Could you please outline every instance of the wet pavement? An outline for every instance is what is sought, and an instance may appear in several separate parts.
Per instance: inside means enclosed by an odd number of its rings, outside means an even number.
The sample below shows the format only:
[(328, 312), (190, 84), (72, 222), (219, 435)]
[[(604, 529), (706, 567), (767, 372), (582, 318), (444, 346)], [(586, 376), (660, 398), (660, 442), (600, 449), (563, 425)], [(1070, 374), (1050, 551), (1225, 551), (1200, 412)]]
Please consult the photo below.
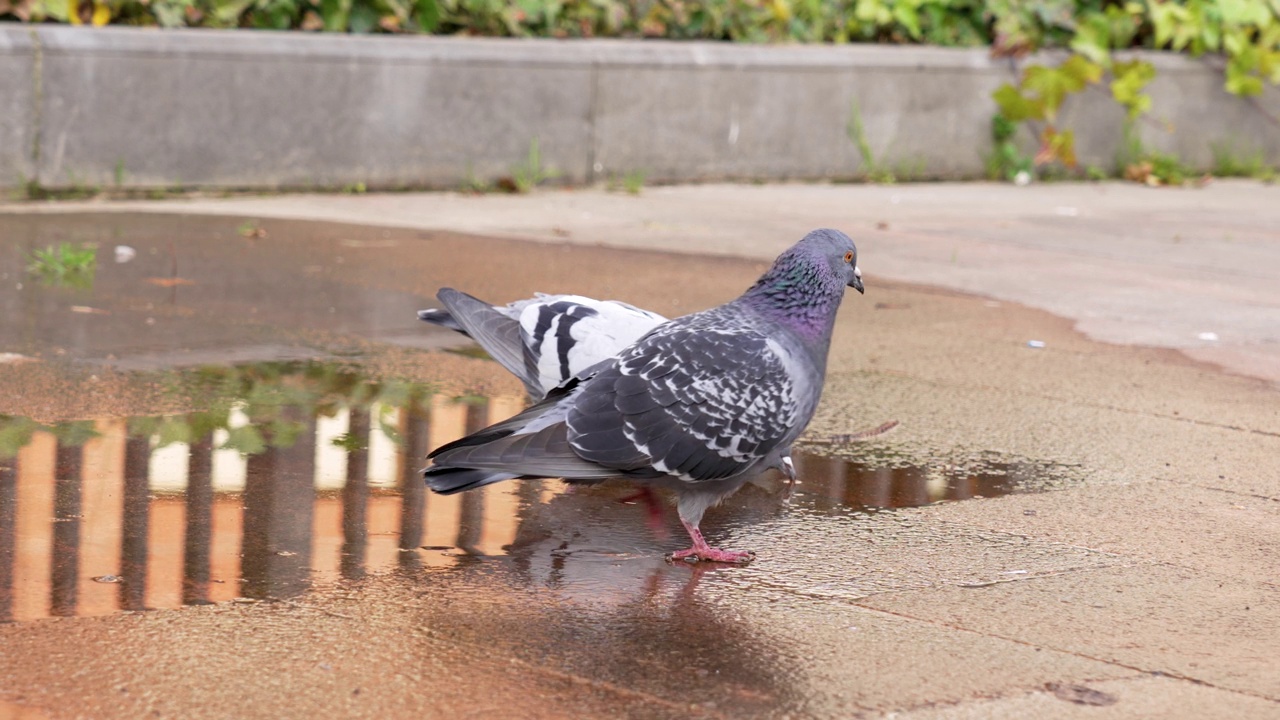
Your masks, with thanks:
[[(640, 509), (611, 508), (629, 494), (625, 486), (567, 493), (559, 481), (513, 483), (455, 497), (429, 496), (418, 473), (429, 448), (503, 419), (524, 407), (519, 396), (449, 397), (427, 383), (370, 379), (352, 362), (280, 361), (231, 366), (205, 366), (138, 374), (198, 409), (182, 414), (137, 415), (44, 423), (29, 417), (1, 416), (0, 481), (0, 622), (91, 615), (231, 601), (298, 597), (315, 587), (400, 569), (455, 566), (469, 558), (509, 556), (526, 558), (657, 557), (683, 536), (674, 514), (657, 528), (642, 522)], [(1079, 481), (1078, 471), (1046, 464), (981, 456), (927, 467), (866, 442), (847, 446), (822, 444), (823, 452), (842, 452), (846, 457), (796, 452), (797, 466), (804, 480), (790, 493), (777, 478), (763, 478), (734, 502), (734, 526), (757, 527), (797, 520), (807, 524), (906, 507), (1030, 492)]]
[[(938, 716), (1276, 717), (1280, 712), (1279, 636), (1280, 398), (1269, 383), (1219, 374), (1168, 351), (1092, 343), (1056, 317), (1010, 304), (880, 281), (842, 308), (825, 402), (796, 459), (802, 481), (791, 495), (778, 478), (761, 478), (706, 517), (711, 541), (758, 552), (747, 568), (692, 567), (663, 560), (684, 541), (673, 511), (655, 528), (621, 485), (566, 492), (558, 481), (507, 483), (451, 498), (426, 494), (416, 473), (426, 450), (521, 409), (520, 386), (454, 334), (425, 326), (413, 315), (446, 283), (497, 301), (562, 289), (622, 299), (672, 316), (731, 298), (759, 274), (761, 261), (535, 243), (436, 232), (234, 217), (0, 214), (0, 622), (0, 717), (458, 717), (761, 717)], [(46, 273), (32, 262), (35, 250), (62, 243), (95, 246), (93, 272)], [(864, 440), (844, 438), (891, 419), (900, 426)]]

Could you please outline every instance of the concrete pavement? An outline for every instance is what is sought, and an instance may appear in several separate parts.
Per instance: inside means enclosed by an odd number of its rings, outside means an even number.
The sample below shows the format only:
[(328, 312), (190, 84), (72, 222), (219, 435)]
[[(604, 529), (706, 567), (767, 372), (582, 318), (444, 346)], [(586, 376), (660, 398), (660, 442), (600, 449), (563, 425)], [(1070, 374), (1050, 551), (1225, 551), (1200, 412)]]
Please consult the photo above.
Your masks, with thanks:
[[(45, 206), (52, 211), (171, 212), (290, 219), (312, 219), (534, 239), (553, 242), (717, 254), (768, 259), (813, 227), (830, 226), (848, 231), (858, 243), (867, 276), (942, 287), (1025, 304), (1074, 320), (1079, 331), (1104, 342), (1172, 348), (1235, 372), (1280, 382), (1280, 186), (1244, 181), (1216, 181), (1203, 188), (1153, 189), (1128, 183), (1012, 185), (980, 183), (863, 186), (814, 184), (677, 186), (646, 188), (638, 197), (594, 189), (540, 192), (529, 195), (475, 195), (451, 193), (371, 195), (286, 195), (270, 197), (132, 202), (61, 203)], [(39, 204), (0, 205), (0, 212), (39, 210)]]
[[(443, 563), (313, 589), (294, 601), (243, 603), (21, 623), (0, 628), (0, 697), (55, 717), (392, 715), (565, 717), (1270, 718), (1280, 716), (1280, 555), (1280, 396), (1274, 362), (1278, 254), (1276, 189), (1228, 182), (1198, 191), (1156, 191), (1125, 186), (800, 186), (655, 188), (637, 198), (589, 191), (477, 197), (452, 195), (330, 196), (48, 206), (50, 210), (215, 212), (228, 216), (215, 247), (239, 289), (250, 269), (281, 280), (251, 301), (277, 325), (315, 322), (341, 337), (361, 332), (351, 317), (325, 321), (287, 313), (292, 300), (323, 309), (323, 294), (366, 300), (377, 311), (427, 297), (445, 282), (497, 301), (567, 288), (675, 313), (707, 306), (739, 292), (776, 250), (814, 225), (842, 226), (859, 241), (869, 294), (847, 299), (836, 328), (828, 383), (811, 441), (897, 419), (900, 428), (867, 444), (810, 449), (847, 456), (890, 478), (896, 467), (934, 479), (996, 464), (1026, 485), (1008, 495), (873, 513), (855, 512), (841, 500), (858, 491), (849, 479), (810, 468), (801, 494), (790, 503), (751, 487), (707, 517), (711, 538), (760, 553), (752, 566), (702, 572), (661, 562), (662, 540), (647, 535), (634, 510), (595, 493), (552, 494), (530, 504), (514, 541), (499, 554), (443, 558)], [(435, 383), (467, 373), (500, 388), (503, 373), (484, 361), (421, 352), (395, 372)], [(225, 307), (180, 296), (170, 315), (192, 324), (213, 323), (228, 346), (238, 339)], [(79, 399), (53, 381), (7, 397), (4, 412), (18, 414)], [(388, 226), (382, 238), (336, 226), (300, 226), (270, 218), (304, 216)], [(0, 367), (2, 386), (57, 373), (53, 362)], [(395, 225), (540, 239), (535, 243), (400, 230)], [(232, 232), (244, 217), (261, 218), (265, 239), (240, 242)], [(101, 321), (126, 322), (145, 305), (133, 298)], [(107, 239), (118, 235), (109, 216), (85, 216)], [(218, 298), (221, 282), (213, 271), (194, 291)], [(147, 413), (145, 394), (136, 394), (124, 410)], [(1225, 374), (1187, 355), (1219, 361), (1237, 372)], [(165, 248), (165, 225), (147, 242)], [(183, 218), (172, 217), (172, 235), (182, 238)]]

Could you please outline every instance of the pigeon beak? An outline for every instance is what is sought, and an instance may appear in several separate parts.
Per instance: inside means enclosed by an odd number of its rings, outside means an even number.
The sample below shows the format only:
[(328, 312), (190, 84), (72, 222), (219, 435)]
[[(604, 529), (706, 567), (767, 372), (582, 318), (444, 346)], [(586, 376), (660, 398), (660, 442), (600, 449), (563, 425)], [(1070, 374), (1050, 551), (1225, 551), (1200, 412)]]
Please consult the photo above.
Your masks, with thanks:
[(848, 284), (848, 286), (853, 288), (861, 294), (864, 294), (864, 286), (862, 281), (860, 269), (855, 266), (853, 279)]

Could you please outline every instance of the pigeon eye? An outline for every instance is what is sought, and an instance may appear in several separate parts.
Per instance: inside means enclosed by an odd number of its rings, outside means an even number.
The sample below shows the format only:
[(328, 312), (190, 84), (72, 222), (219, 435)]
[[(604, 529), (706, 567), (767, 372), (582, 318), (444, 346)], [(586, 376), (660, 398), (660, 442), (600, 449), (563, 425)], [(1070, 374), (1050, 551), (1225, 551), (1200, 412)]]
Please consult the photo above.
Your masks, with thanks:
[(845, 253), (844, 257), (844, 261), (847, 263), (851, 262), (854, 256), (853, 252), (850, 251)]

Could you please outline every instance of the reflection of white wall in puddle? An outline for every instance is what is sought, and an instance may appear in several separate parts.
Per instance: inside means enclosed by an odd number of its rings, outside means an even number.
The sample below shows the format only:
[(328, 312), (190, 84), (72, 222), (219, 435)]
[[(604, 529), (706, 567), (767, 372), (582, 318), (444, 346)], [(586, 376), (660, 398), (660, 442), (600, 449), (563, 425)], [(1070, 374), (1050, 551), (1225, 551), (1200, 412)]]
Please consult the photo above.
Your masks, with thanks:
[(348, 433), (350, 428), (350, 411), (341, 408), (331, 417), (319, 416), (316, 420), (315, 459), (315, 470), (314, 487), (319, 490), (335, 490), (345, 487), (347, 467), (347, 450), (334, 444), (334, 440)]
[[(247, 459), (236, 449), (214, 449), (212, 461), (212, 484), (215, 492), (242, 492), (245, 487), (247, 468)], [(249, 425), (249, 419), (243, 410), (243, 405), (238, 403), (231, 408), (228, 420), (229, 427), (233, 429)], [(218, 448), (225, 444), (228, 438), (227, 430), (216, 430), (213, 437), (213, 447)]]
[[(369, 409), (368, 426), (370, 430), (368, 442), (368, 462), (366, 480), (370, 486), (382, 488), (394, 488), (398, 486), (397, 477), (400, 448), (383, 429), (384, 425), (394, 430), (400, 428), (400, 410), (376, 404)], [(336, 490), (345, 487), (348, 461), (348, 451), (334, 444), (334, 440), (349, 432), (351, 408), (338, 411), (333, 417), (321, 417), (317, 419), (316, 432), (316, 470), (315, 487), (319, 490)]]
[(153, 492), (183, 492), (188, 487), (190, 446), (183, 442), (174, 442), (162, 447), (156, 447), (157, 437), (151, 439), (153, 448), (148, 463), (148, 475), (149, 489)]
[[(394, 488), (398, 486), (397, 480), (398, 460), (400, 448), (382, 429), (383, 425), (402, 431), (401, 410), (389, 407), (384, 410), (382, 405), (374, 405), (370, 412), (370, 429), (368, 472), (368, 481), (371, 486), (385, 488)], [(409, 459), (408, 462), (422, 462), (421, 459)]]

